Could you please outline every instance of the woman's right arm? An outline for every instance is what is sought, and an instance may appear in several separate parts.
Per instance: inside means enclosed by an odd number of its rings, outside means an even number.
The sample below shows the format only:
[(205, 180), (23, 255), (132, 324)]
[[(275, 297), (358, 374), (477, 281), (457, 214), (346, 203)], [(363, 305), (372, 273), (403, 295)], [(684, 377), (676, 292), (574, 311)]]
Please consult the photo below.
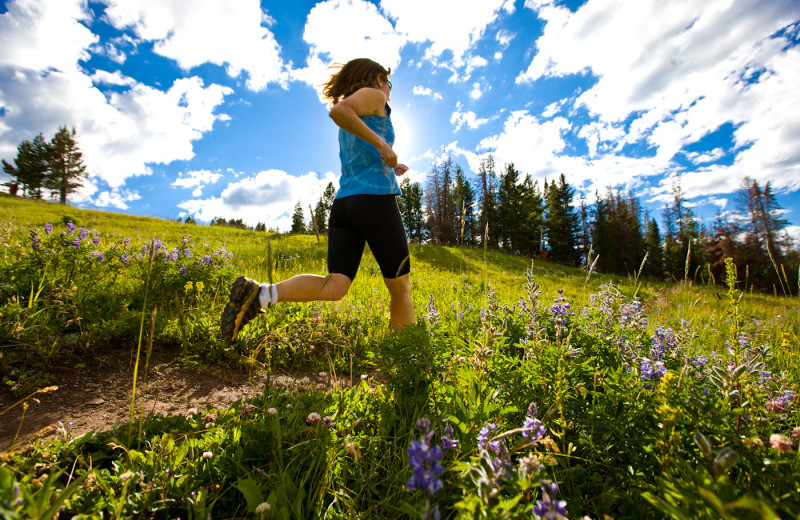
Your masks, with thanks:
[(359, 116), (376, 115), (385, 115), (386, 96), (380, 89), (372, 88), (362, 88), (338, 102), (331, 108), (329, 115), (340, 128), (374, 146), (378, 149), (382, 159), (389, 167), (394, 168), (397, 164), (398, 159), (396, 154), (388, 144), (362, 121)]

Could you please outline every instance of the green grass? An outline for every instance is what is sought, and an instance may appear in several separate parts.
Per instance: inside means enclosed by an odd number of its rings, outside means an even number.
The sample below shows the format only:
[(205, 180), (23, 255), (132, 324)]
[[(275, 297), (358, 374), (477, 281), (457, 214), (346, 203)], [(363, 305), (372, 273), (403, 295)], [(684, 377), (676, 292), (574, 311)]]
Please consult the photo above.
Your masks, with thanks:
[[(58, 440), (6, 455), (0, 470), (0, 513), (10, 518), (51, 517), (63, 504), (69, 517), (294, 518), (415, 518), (440, 514), (444, 518), (531, 518), (553, 498), (565, 501), (569, 518), (797, 518), (800, 513), (800, 464), (793, 435), (800, 436), (797, 402), (800, 319), (798, 300), (741, 292), (740, 274), (731, 273), (731, 286), (693, 278), (677, 283), (605, 275), (493, 252), (426, 245), (411, 247), (413, 298), (419, 323), (398, 335), (388, 330), (388, 295), (375, 261), (367, 252), (348, 296), (338, 303), (280, 304), (248, 325), (231, 348), (219, 339), (217, 322), (231, 280), (238, 275), (278, 280), (303, 272), (325, 274), (326, 241), (310, 236), (279, 235), (126, 216), (0, 196), (3, 256), (0, 265), (0, 361), (5, 383), (24, 395), (43, 385), (49, 370), (73, 358), (140, 344), (178, 351), (186, 364), (238, 361), (270, 371), (292, 367), (325, 374), (291, 388), (271, 379), (260, 397), (224, 410), (203, 410), (156, 418), (76, 438), (63, 426)], [(445, 445), (445, 437), (459, 440), (457, 448), (442, 454), (441, 491), (414, 489), (408, 447)], [(520, 434), (538, 419), (546, 432), (531, 445)], [(134, 255), (156, 238), (167, 247), (152, 259)], [(69, 220), (87, 228), (88, 237), (73, 248), (78, 231), (66, 232)], [(575, 315), (560, 319), (553, 312), (569, 302)], [(31, 229), (39, 229), (40, 249), (32, 248)], [(56, 227), (50, 236), (42, 230), (49, 221)], [(329, 419), (309, 423), (312, 412)], [(178, 246), (177, 262), (165, 259)], [(157, 310), (151, 336), (148, 319)], [(555, 498), (547, 481), (559, 484)], [(102, 262), (89, 258), (103, 251)], [(118, 261), (130, 252), (129, 265)], [(179, 252), (190, 245), (192, 257)], [(539, 414), (528, 415), (533, 402)]]

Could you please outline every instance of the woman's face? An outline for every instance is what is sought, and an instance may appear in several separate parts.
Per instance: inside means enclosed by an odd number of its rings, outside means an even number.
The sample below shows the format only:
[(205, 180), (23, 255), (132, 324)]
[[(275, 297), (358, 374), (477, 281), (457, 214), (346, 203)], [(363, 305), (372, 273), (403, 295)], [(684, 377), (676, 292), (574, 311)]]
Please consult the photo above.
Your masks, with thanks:
[(378, 88), (383, 91), (385, 95), (388, 103), (390, 98), (392, 85), (390, 81), (382, 78), (378, 79), (379, 86)]

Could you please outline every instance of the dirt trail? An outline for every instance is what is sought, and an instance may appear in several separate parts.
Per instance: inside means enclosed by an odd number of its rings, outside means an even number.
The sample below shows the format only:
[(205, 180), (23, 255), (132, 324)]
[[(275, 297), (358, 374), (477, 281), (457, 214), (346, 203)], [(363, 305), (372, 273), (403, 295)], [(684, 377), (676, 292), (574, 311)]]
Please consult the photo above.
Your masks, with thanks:
[[(36, 395), (38, 403), (31, 399), (27, 400), (29, 406), (23, 417), (23, 406), (19, 405), (0, 417), (0, 452), (8, 451), (17, 436), (13, 449), (17, 450), (37, 438), (52, 438), (58, 421), (64, 424), (72, 423), (71, 432), (77, 436), (92, 430), (105, 430), (119, 422), (127, 422), (130, 414), (130, 395), (132, 387), (133, 364), (127, 352), (120, 352), (113, 355), (87, 362), (88, 367), (81, 370), (67, 369), (56, 370), (53, 384), (58, 390)], [(137, 411), (143, 403), (145, 414), (182, 414), (192, 407), (202, 411), (207, 405), (218, 408), (227, 406), (239, 399), (256, 395), (263, 391), (266, 371), (253, 371), (250, 375), (242, 366), (220, 367), (186, 368), (177, 361), (177, 353), (153, 350), (147, 383), (142, 394), (143, 362), (140, 366)], [(6, 387), (0, 390), (0, 413), (19, 400)]]

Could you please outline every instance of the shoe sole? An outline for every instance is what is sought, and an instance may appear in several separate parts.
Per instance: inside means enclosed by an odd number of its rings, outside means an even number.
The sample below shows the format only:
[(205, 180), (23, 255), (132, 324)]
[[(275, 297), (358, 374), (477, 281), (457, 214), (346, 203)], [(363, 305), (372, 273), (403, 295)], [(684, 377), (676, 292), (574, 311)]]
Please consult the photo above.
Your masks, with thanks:
[(221, 319), (221, 330), (224, 341), (230, 345), (235, 341), (239, 331), (251, 319), (245, 319), (247, 312), (251, 309), (252, 305), (258, 305), (258, 298), (261, 287), (242, 276), (236, 279), (231, 288), (229, 302), (223, 311)]

